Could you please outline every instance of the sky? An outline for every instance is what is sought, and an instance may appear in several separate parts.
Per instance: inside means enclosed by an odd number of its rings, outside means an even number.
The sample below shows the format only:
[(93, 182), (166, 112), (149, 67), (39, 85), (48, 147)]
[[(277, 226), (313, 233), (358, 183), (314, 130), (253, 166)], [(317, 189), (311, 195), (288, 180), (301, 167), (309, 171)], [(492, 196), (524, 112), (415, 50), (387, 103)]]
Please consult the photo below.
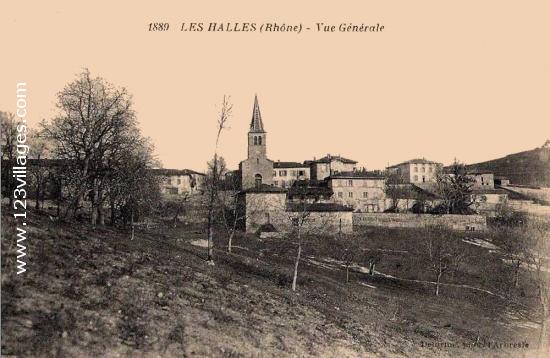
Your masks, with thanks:
[[(550, 3), (546, 1), (472, 1), (450, 2), (420, 0), (320, 2), (201, 1), (159, 1), (140, 4), (126, 1), (82, 3), (71, 1), (15, 1), (4, 3), (0, 28), (3, 56), (0, 71), (0, 110), (15, 112), (15, 83), (28, 83), (28, 117), (31, 125), (56, 115), (56, 94), (84, 68), (131, 92), (142, 132), (154, 141), (157, 156), (166, 168), (205, 170), (207, 160), (213, 156), (218, 110), (225, 94), (234, 106), (228, 129), (222, 133), (219, 152), (233, 169), (246, 157), (246, 144), (254, 97), (257, 93), (267, 137), (269, 159), (299, 162), (332, 153), (359, 161), (359, 165), (373, 170), (420, 156), (447, 164), (456, 159), (470, 164), (541, 146), (550, 136), (550, 45)], [(302, 33), (180, 32), (182, 22), (237, 22), (301, 24), (313, 28)], [(385, 28), (381, 33), (320, 33), (313, 30), (317, 21), (338, 26), (342, 23), (381, 23)], [(169, 32), (149, 32), (149, 22), (170, 22)]]

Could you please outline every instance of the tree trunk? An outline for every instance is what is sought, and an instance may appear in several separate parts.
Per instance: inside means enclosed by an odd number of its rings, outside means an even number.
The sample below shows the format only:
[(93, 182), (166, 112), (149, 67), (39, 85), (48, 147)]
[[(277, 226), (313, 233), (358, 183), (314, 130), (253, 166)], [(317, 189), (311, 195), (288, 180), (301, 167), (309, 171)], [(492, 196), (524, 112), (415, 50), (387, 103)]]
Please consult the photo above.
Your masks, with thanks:
[[(37, 211), (40, 207), (39, 203), (40, 191), (40, 179), (39, 181), (37, 177), (36, 188), (36, 192), (35, 205), (35, 209), (37, 209)], [(39, 170), (41, 169), (36, 169)]]
[(519, 286), (519, 272), (521, 263), (519, 261), (516, 265), (515, 270), (514, 283), (514, 287), (517, 289)]
[(57, 196), (56, 200), (57, 208), (57, 216), (59, 220), (60, 214), (60, 209), (62, 197), (62, 183), (61, 178), (58, 183), (59, 183)]
[(232, 240), (234, 236), (235, 230), (235, 229), (234, 227), (230, 234), (228, 241), (228, 252), (231, 253), (232, 249)]
[(97, 216), (98, 196), (98, 184), (96, 179), (94, 179), (93, 182), (93, 194), (91, 210), (91, 223), (94, 227), (95, 226), (97, 221)]
[(131, 240), (135, 239), (134, 238), (134, 213), (132, 208), (131, 215)]
[(212, 173), (212, 185), (210, 193), (208, 212), (208, 225), (207, 229), (208, 241), (208, 247), (207, 260), (209, 264), (214, 264), (213, 257), (213, 236), (214, 214), (214, 208), (217, 191), (217, 153), (215, 153)]
[(213, 210), (211, 207), (209, 211), (208, 224), (208, 246), (207, 261), (212, 264), (213, 264), (213, 215)]
[(438, 272), (436, 284), (436, 288), (435, 295), (438, 296), (439, 296), (440, 281), (442, 274), (441, 270), (440, 272)]
[(546, 345), (545, 339), (546, 335), (546, 328), (547, 330), (546, 320), (544, 317), (541, 322), (541, 325), (539, 339), (539, 348), (541, 351), (545, 349)]
[(98, 201), (97, 205), (98, 219), (98, 223), (101, 227), (105, 225), (105, 217), (103, 209), (103, 203), (104, 199), (103, 188), (99, 186), (98, 191)]
[(298, 272), (298, 268), (301, 255), (302, 245), (299, 231), (298, 234), (298, 249), (295, 263), (294, 270), (292, 286), (292, 291), (295, 291), (296, 289), (296, 285)]
[(346, 283), (349, 283), (349, 265), (350, 264), (346, 265)]
[(542, 315), (540, 332), (539, 339), (539, 348), (541, 351), (545, 349), (547, 349), (546, 333), (547, 329), (547, 325), (549, 317), (549, 308), (547, 303), (547, 299), (544, 295), (543, 290), (539, 289), (540, 300), (542, 311)]
[(111, 196), (110, 198), (110, 225), (113, 226), (115, 225), (116, 218), (115, 203), (114, 199)]

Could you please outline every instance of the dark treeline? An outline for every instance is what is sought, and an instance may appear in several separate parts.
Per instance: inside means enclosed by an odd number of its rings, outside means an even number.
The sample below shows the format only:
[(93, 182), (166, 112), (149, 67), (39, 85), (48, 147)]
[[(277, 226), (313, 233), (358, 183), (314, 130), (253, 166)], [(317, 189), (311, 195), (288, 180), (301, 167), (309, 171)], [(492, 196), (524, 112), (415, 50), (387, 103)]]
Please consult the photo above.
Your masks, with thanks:
[[(53, 119), (42, 121), (37, 128), (28, 129), (26, 133), (30, 150), (28, 154), (27, 199), (33, 199), (36, 208), (40, 208), (45, 200), (51, 200), (56, 204), (58, 216), (64, 219), (87, 217), (92, 225), (105, 225), (107, 216), (110, 224), (124, 223), (138, 218), (154, 208), (160, 197), (158, 179), (149, 169), (158, 164), (155, 159), (151, 142), (141, 134), (133, 108), (132, 97), (125, 88), (116, 87), (100, 77), (93, 77), (88, 70), (84, 70), (58, 93), (56, 102), (57, 112)], [(10, 172), (11, 164), (15, 159), (14, 147), (16, 143), (16, 124), (13, 114), (0, 112), (2, 124), (2, 194), (11, 199), (14, 185)]]

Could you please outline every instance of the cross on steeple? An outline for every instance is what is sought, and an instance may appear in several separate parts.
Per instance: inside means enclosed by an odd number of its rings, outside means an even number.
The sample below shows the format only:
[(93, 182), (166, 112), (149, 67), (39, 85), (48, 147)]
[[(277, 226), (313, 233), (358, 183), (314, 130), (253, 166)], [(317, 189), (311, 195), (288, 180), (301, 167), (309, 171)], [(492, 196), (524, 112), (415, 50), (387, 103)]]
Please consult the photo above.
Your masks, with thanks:
[(261, 133), (265, 132), (264, 131), (263, 124), (260, 111), (257, 95), (255, 95), (253, 111), (252, 118), (250, 125), (250, 132)]

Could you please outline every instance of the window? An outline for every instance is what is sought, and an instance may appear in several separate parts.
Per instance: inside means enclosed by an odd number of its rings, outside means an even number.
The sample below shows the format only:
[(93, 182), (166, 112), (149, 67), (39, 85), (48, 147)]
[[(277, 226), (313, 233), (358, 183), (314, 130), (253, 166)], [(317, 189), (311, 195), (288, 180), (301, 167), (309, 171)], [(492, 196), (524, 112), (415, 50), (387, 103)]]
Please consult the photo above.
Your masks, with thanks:
[(275, 180), (273, 183), (274, 183), (274, 186), (278, 186), (278, 181)]
[(337, 194), (339, 198), (343, 198), (343, 192), (338, 192)]
[(181, 184), (181, 179), (179, 178), (178, 177), (177, 182), (178, 185)]
[(363, 192), (363, 198), (368, 198), (368, 192)]
[(418, 180), (418, 175), (414, 175), (413, 180), (415, 182), (419, 181)]
[(285, 170), (280, 170), (279, 172), (279, 176), (287, 176), (287, 171)]
[(421, 169), (421, 173), (422, 171), (424, 174), (425, 170), (425, 167), (422, 167)]
[(256, 174), (255, 177), (255, 186), (256, 188), (260, 188), (262, 184), (262, 176), (260, 174)]
[(291, 176), (296, 176), (296, 170), (291, 170), (290, 174), (291, 172)]
[(353, 192), (349, 192), (348, 195), (349, 198), (353, 198)]
[(429, 172), (432, 173), (433, 172), (433, 168), (430, 166), (429, 168)]
[(414, 168), (414, 172), (418, 172), (418, 167), (415, 166)]
[(258, 137), (254, 136), (254, 145), (258, 145)]
[(260, 135), (258, 138), (258, 145), (262, 145), (262, 138)]
[(282, 188), (286, 188), (286, 184), (285, 180), (281, 180), (281, 186)]
[(351, 180), (348, 180), (348, 186), (353, 186), (353, 180), (349, 179)]
[(423, 174), (422, 178), (422, 182), (425, 182), (425, 177)]
[(277, 175), (277, 171), (274, 170), (273, 172), (273, 176), (276, 177)]
[(304, 176), (305, 175), (304, 170), (299, 170), (298, 173), (299, 176)]

